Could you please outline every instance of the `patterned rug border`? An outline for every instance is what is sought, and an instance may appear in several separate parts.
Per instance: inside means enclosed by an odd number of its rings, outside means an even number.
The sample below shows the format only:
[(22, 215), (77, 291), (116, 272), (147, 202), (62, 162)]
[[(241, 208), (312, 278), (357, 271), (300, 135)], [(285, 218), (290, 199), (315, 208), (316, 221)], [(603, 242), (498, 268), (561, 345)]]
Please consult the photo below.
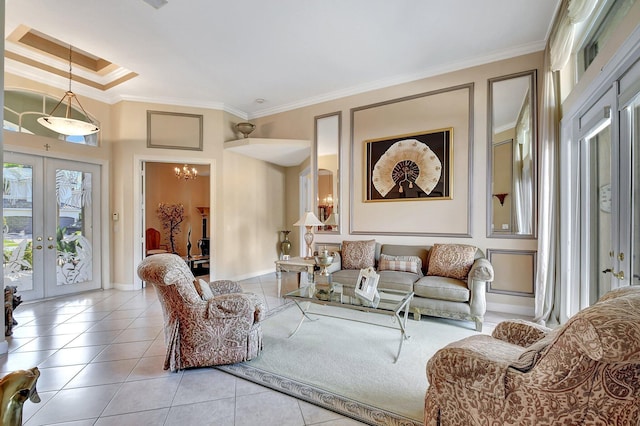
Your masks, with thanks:
[[(365, 404), (358, 401), (335, 394), (311, 385), (257, 368), (244, 363), (237, 364), (216, 366), (216, 368), (236, 376), (294, 397), (365, 423), (376, 426), (422, 426), (422, 422)], [(292, 300), (266, 312), (266, 318), (273, 316), (294, 305)]]
[(359, 402), (289, 378), (265, 371), (248, 365), (244, 363), (218, 366), (216, 368), (239, 377), (308, 402), (365, 423), (376, 426), (422, 426), (422, 422), (402, 416), (374, 407)]

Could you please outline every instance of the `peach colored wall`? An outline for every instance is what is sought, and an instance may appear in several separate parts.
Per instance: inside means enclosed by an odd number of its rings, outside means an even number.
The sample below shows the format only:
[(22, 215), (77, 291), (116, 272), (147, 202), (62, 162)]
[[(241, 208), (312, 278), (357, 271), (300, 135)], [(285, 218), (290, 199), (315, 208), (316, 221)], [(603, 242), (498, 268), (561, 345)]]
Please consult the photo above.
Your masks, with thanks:
[[(541, 67), (541, 52), (344, 98), (252, 120), (258, 126), (252, 136), (313, 140), (314, 116), (342, 110), (343, 123), (341, 152), (343, 168), (340, 178), (342, 227), (341, 235), (320, 235), (315, 240), (325, 242), (336, 242), (346, 239), (374, 238), (381, 242), (416, 244), (430, 244), (436, 242), (464, 242), (487, 248), (532, 250), (536, 248), (536, 240), (486, 239), (486, 157), (487, 153), (486, 128), (487, 79), (507, 74)], [(96, 114), (106, 125), (101, 136), (101, 148), (94, 155), (109, 158), (111, 166), (110, 212), (120, 212), (120, 222), (112, 223), (111, 244), (112, 279), (116, 285), (126, 288), (134, 281), (134, 253), (141, 249), (134, 234), (134, 200), (136, 159), (151, 157), (155, 161), (213, 162), (211, 193), (212, 216), (211, 232), (215, 234), (215, 274), (221, 278), (235, 278), (255, 275), (273, 270), (273, 262), (278, 256), (278, 230), (292, 229), (293, 254), (299, 238), (299, 229), (290, 226), (299, 216), (298, 175), (305, 165), (295, 168), (282, 168), (223, 151), (223, 141), (239, 138), (232, 125), (243, 120), (221, 111), (133, 102), (121, 102), (105, 109), (96, 106), (102, 115)], [(472, 185), (473, 197), (468, 209), (472, 217), (471, 238), (439, 238), (380, 235), (349, 235), (349, 200), (350, 194), (349, 169), (358, 158), (350, 159), (351, 129), (350, 109), (361, 106), (474, 82), (474, 118), (472, 122), (474, 140)], [(163, 149), (146, 148), (146, 113), (148, 109), (204, 115), (204, 148), (203, 152)], [(498, 305), (514, 305), (530, 306), (531, 302), (491, 295), (490, 301)], [(391, 214), (398, 215), (392, 210), (403, 209), (402, 203), (392, 203)], [(385, 230), (394, 231), (393, 222)]]
[[(196, 166), (199, 173), (198, 179), (192, 180), (177, 179), (174, 172), (174, 167), (181, 167), (185, 164), (177, 163), (147, 162), (145, 170), (145, 191), (147, 208), (145, 212), (145, 226), (154, 228), (161, 232), (162, 238), (162, 244), (166, 244), (170, 250), (169, 233), (165, 230), (157, 214), (157, 207), (159, 203), (174, 204), (180, 204), (184, 205), (185, 217), (181, 225), (180, 232), (175, 234), (175, 251), (184, 257), (187, 253), (187, 237), (191, 227), (191, 236), (190, 241), (192, 245), (191, 254), (199, 254), (200, 252), (197, 246), (198, 240), (202, 238), (202, 217), (196, 207), (209, 207), (210, 184), (208, 166)], [(207, 222), (207, 236), (212, 237), (210, 226)]]
[[(486, 237), (486, 205), (489, 201), (487, 187), (487, 157), (490, 145), (487, 141), (487, 79), (538, 68), (540, 77), (543, 57), (542, 51), (522, 56), (368, 92), (251, 120), (257, 127), (252, 136), (265, 137), (296, 138), (300, 139), (313, 138), (314, 117), (341, 110), (342, 116), (341, 153), (342, 165), (340, 180), (340, 204), (342, 225), (339, 235), (319, 234), (314, 241), (327, 242), (339, 242), (346, 240), (374, 239), (382, 243), (417, 244), (432, 244), (438, 242), (452, 242), (476, 245), (482, 249), (537, 250), (537, 239), (499, 239)], [(351, 109), (423, 93), (431, 92), (474, 82), (472, 132), (474, 140), (472, 163), (472, 192), (471, 205), (464, 208), (471, 216), (471, 238), (382, 235), (378, 234), (349, 235), (350, 223), (350, 195), (352, 191), (360, 191), (361, 178), (350, 186), (348, 170), (356, 164), (360, 169), (361, 155), (350, 159), (351, 134), (352, 130)], [(493, 309), (508, 311), (515, 309), (533, 314), (533, 299), (499, 294), (489, 294), (488, 301)], [(386, 216), (374, 213), (379, 220), (383, 221), (385, 217), (402, 218), (415, 203), (394, 202), (384, 203)], [(287, 198), (287, 221), (293, 224), (298, 213), (292, 209)], [(386, 220), (381, 230), (392, 232), (396, 229), (397, 220)], [(466, 215), (455, 215), (453, 227), (461, 228), (466, 220)], [(463, 174), (454, 178), (466, 181), (465, 163), (456, 169)], [(382, 128), (378, 133), (394, 135), (394, 128)], [(465, 188), (457, 191), (455, 196), (465, 198)], [(287, 197), (292, 195), (289, 185)], [(538, 82), (538, 90), (542, 85)], [(292, 236), (291, 241), (297, 240)]]

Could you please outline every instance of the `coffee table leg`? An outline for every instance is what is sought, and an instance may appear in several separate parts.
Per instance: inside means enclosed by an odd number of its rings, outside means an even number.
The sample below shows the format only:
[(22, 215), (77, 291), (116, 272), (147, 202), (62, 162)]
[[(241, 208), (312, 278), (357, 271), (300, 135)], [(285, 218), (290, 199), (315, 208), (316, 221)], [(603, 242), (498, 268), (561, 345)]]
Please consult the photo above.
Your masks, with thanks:
[[(291, 337), (298, 331), (302, 324), (306, 317), (309, 321), (317, 321), (317, 319), (318, 318), (314, 319), (308, 316), (306, 311), (302, 308), (298, 302), (298, 301), (294, 300), (294, 301), (296, 305), (300, 310), (302, 314), (301, 320), (293, 332), (287, 337)], [(307, 311), (310, 304), (308, 301), (307, 306)]]
[[(398, 321), (399, 327), (401, 333), (401, 337), (399, 345), (398, 350), (394, 363), (398, 361), (402, 348), (403, 342), (411, 337), (406, 333), (406, 327), (408, 316), (409, 309), (408, 308), (411, 300), (410, 298), (404, 306), (405, 308), (403, 318), (401, 318), (397, 311), (395, 313), (395, 317)], [(403, 308), (401, 306), (400, 310)]]

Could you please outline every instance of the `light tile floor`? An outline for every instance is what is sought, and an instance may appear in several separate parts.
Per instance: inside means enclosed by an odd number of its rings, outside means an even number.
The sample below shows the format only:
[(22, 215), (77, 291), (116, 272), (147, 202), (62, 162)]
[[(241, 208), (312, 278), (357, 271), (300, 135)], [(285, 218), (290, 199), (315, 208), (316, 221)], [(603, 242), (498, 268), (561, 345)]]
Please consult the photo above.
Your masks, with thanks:
[[(358, 425), (362, 423), (212, 368), (201, 368), (172, 373), (162, 369), (165, 352), (161, 308), (152, 285), (140, 291), (130, 292), (114, 290), (97, 291), (33, 303), (23, 303), (13, 313), (19, 324), (13, 328), (13, 337), (7, 337), (10, 353), (0, 356), (0, 372), (2, 376), (11, 371), (39, 366), (41, 373), (37, 386), (41, 403), (24, 402), (24, 425), (181, 425), (263, 425), (316, 425), (335, 426)], [(273, 273), (240, 282), (243, 290), (261, 295), (270, 310), (283, 302), (277, 295), (277, 284)], [(285, 278), (284, 289), (293, 281)]]

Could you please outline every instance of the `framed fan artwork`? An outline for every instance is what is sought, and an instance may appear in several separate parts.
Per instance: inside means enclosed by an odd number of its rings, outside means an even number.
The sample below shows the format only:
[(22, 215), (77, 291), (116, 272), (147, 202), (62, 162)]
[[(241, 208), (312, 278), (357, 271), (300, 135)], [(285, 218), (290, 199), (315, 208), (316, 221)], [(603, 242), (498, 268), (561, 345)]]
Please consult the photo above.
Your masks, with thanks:
[(435, 200), (452, 199), (452, 154), (452, 148), (453, 128), (444, 128), (365, 141), (366, 187), (366, 202), (384, 201)]

